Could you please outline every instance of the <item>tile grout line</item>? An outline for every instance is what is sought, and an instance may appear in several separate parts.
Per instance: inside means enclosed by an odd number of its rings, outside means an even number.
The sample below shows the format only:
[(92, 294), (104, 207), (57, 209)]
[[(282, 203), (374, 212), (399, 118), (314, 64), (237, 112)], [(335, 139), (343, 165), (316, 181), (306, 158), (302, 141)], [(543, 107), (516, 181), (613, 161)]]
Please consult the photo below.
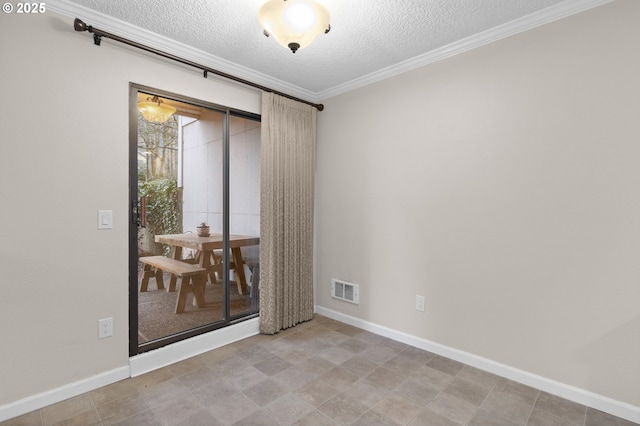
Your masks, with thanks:
[(536, 406), (541, 394), (542, 393), (538, 390), (536, 397), (532, 405), (531, 410), (526, 420), (525, 425), (528, 425), (530, 421)]
[(104, 424), (104, 420), (100, 414), (93, 396), (92, 393), (92, 391), (87, 392), (87, 393), (91, 400), (93, 407), (94, 410), (99, 421), (100, 421), (100, 425), (102, 425)]
[[(467, 423), (468, 426), (473, 420), (480, 410), (480, 409), (491, 393), (496, 387), (498, 382), (496, 382), (491, 388), (483, 400), (476, 408), (471, 418)], [(464, 369), (464, 368), (454, 376), (454, 377), (458, 377), (458, 376)], [(460, 379), (465, 380), (465, 379), (460, 378)], [(477, 382), (472, 382), (475, 383)]]

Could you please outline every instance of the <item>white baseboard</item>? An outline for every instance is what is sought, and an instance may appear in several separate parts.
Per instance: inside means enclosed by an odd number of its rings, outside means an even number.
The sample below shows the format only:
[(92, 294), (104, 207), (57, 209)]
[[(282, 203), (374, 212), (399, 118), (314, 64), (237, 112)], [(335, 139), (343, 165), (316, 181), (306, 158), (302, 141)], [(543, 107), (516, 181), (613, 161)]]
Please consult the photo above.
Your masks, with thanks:
[(24, 398), (20, 400), (4, 405), (0, 406), (0, 422), (31, 412), (50, 405), (79, 395), (127, 378), (129, 377), (129, 366), (124, 366), (103, 373), (44, 392)]
[(109, 371), (41, 393), (4, 405), (0, 405), (0, 422), (8, 420), (65, 400), (130, 377), (134, 377), (225, 345), (255, 335), (259, 333), (259, 318), (255, 318), (166, 346), (162, 348), (132, 357), (129, 361), (129, 366), (125, 366)]
[(216, 330), (212, 332), (200, 335), (148, 352), (130, 358), (130, 364), (131, 377), (135, 377), (140, 375), (166, 366), (200, 354), (234, 342), (257, 334), (259, 333), (259, 318), (255, 318)]
[(315, 306), (315, 312), (321, 315), (365, 330), (463, 363), (494, 374), (541, 390), (586, 406), (591, 407), (633, 422), (640, 423), (640, 407), (619, 401), (579, 388), (559, 382), (540, 376), (466, 352), (379, 325), (320, 306)]

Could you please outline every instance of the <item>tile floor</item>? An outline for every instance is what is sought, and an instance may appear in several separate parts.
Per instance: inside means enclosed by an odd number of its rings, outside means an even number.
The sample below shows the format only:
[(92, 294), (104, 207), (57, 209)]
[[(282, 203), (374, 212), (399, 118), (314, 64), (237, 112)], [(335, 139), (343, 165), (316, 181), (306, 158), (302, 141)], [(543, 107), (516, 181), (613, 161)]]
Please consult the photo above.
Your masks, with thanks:
[(273, 336), (258, 335), (141, 376), (116, 383), (39, 410), (0, 424), (7, 425), (155, 425), (365, 425), (451, 425), (604, 426), (634, 424), (629, 422), (457, 362), (320, 316), (313, 320)]

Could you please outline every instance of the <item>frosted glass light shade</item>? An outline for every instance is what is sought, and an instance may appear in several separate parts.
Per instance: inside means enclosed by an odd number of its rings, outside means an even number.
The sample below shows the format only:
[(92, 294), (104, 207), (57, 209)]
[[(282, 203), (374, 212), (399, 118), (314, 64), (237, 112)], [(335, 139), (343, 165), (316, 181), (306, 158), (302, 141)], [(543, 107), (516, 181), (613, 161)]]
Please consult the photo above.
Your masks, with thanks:
[(145, 102), (139, 102), (138, 105), (139, 110), (145, 119), (150, 122), (163, 123), (169, 119), (176, 111), (176, 109), (170, 105), (162, 104), (162, 101), (155, 95), (153, 99), (149, 99)]
[(264, 31), (265, 35), (274, 37), (278, 43), (291, 49), (293, 53), (311, 44), (319, 34), (330, 31), (329, 14), (325, 7), (313, 0), (269, 0), (259, 9), (258, 19)]

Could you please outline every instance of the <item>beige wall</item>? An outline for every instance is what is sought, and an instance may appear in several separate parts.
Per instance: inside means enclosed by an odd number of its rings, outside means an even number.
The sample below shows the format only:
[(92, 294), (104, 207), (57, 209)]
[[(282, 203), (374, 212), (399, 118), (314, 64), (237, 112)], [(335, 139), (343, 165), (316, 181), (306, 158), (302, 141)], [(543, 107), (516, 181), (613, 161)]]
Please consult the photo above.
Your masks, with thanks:
[[(640, 68), (640, 25), (640, 1), (621, 0), (325, 101), (326, 110), (318, 115), (316, 305), (640, 407)], [(353, 305), (329, 298), (332, 277), (360, 284), (360, 305)], [(426, 313), (415, 311), (415, 295), (426, 295)]]
[[(72, 19), (48, 12), (44, 15), (0, 15), (0, 219), (0, 406), (128, 365), (128, 109), (129, 83), (133, 82), (256, 113), (260, 112), (260, 95), (256, 91), (221, 82), (214, 77), (204, 79), (200, 71), (146, 55), (104, 38), (101, 47), (94, 46), (90, 34), (73, 32)], [(114, 318), (114, 337), (97, 340), (97, 320), (106, 317)], [(114, 230), (97, 230), (97, 209), (113, 209)]]

